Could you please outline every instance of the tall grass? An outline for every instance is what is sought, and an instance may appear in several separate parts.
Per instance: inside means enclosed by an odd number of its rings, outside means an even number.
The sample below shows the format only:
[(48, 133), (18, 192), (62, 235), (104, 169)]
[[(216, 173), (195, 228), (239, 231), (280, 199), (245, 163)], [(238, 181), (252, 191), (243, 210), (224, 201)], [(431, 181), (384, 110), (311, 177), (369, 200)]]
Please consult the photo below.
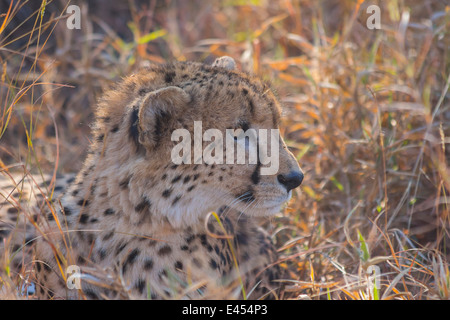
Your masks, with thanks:
[[(450, 122), (449, 98), (450, 68), (450, 7), (439, 0), (407, 1), (314, 1), (298, 0), (276, 1), (132, 1), (111, 3), (105, 0), (76, 2), (81, 5), (81, 30), (70, 30), (65, 26), (67, 1), (21, 1), (1, 0), (0, 5), (0, 52), (1, 80), (0, 161), (3, 173), (19, 169), (25, 172), (65, 172), (79, 168), (89, 141), (89, 125), (95, 103), (102, 89), (142, 65), (173, 59), (211, 61), (213, 56), (230, 55), (239, 63), (239, 67), (271, 81), (284, 105), (283, 134), (306, 174), (303, 185), (287, 208), (267, 225), (281, 253), (280, 264), (288, 273), (286, 299), (448, 299), (450, 286), (449, 256)], [(372, 3), (381, 8), (381, 29), (370, 30), (365, 26), (370, 14), (365, 10)]]

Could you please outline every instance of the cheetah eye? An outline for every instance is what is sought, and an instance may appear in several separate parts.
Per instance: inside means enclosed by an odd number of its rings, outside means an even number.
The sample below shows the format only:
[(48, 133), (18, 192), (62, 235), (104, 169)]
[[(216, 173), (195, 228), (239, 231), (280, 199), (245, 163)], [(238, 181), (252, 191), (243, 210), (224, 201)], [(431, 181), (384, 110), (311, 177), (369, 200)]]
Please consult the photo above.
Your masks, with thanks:
[(234, 129), (236, 130), (231, 130), (230, 133), (231, 136), (234, 140), (237, 145), (240, 145), (246, 149), (244, 150), (249, 150), (249, 149), (251, 145), (255, 145), (257, 142), (256, 134), (251, 130), (249, 131), (244, 131), (241, 129)]

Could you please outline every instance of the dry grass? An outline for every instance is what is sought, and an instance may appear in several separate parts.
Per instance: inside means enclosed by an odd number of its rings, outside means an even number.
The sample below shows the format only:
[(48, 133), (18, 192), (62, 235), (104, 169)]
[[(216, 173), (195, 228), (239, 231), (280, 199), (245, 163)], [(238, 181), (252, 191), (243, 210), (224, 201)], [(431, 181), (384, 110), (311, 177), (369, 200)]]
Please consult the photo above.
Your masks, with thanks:
[[(231, 55), (242, 67), (271, 81), (285, 107), (283, 134), (305, 172), (305, 181), (287, 209), (269, 224), (282, 257), (279, 262), (289, 273), (288, 298), (333, 299), (450, 299), (450, 223), (449, 219), (450, 163), (450, 91), (450, 7), (438, 0), (408, 1), (313, 1), (297, 0), (275, 1), (260, 0), (246, 1), (119, 1), (111, 6), (109, 1), (78, 1), (82, 9), (81, 30), (70, 30), (66, 28), (65, 1), (22, 1), (0, 0), (0, 155), (2, 170), (7, 171), (19, 168), (33, 172), (65, 172), (80, 168), (89, 139), (89, 126), (96, 100), (103, 89), (146, 62), (161, 62), (168, 59), (189, 60), (211, 60), (212, 56)], [(368, 30), (366, 7), (377, 3), (381, 9), (382, 30)], [(380, 287), (374, 285), (370, 275), (375, 269)]]

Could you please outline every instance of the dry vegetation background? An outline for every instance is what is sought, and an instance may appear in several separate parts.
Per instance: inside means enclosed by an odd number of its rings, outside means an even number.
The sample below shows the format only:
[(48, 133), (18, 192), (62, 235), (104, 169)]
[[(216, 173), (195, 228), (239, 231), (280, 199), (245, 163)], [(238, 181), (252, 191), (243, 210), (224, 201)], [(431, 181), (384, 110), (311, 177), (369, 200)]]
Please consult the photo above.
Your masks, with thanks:
[[(305, 171), (305, 180), (285, 211), (271, 221), (269, 227), (282, 257), (279, 262), (288, 272), (288, 289), (290, 298), (313, 299), (450, 299), (450, 223), (449, 219), (450, 193), (450, 3), (441, 0), (343, 1), (280, 0), (276, 1), (263, 0), (187, 1), (180, 0), (78, 1), (42, 1), (0, 0), (0, 170), (42, 172), (70, 172), (79, 169), (89, 142), (93, 109), (103, 89), (145, 63), (157, 63), (172, 59), (183, 60), (212, 61), (214, 56), (231, 55), (241, 68), (271, 81), (284, 105), (283, 135)], [(81, 6), (81, 30), (69, 30), (66, 25), (68, 3)], [(381, 30), (368, 30), (366, 7), (376, 3), (381, 9)], [(377, 270), (379, 286), (368, 276)]]

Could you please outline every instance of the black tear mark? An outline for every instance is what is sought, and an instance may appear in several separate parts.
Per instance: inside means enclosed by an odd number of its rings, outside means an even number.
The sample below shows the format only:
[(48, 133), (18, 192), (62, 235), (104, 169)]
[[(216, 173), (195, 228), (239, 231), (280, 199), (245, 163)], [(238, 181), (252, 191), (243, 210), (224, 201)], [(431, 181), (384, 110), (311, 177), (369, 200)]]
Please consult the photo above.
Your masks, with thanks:
[(256, 167), (251, 176), (251, 180), (254, 185), (258, 184), (260, 181), (260, 168), (261, 164), (258, 160)]

